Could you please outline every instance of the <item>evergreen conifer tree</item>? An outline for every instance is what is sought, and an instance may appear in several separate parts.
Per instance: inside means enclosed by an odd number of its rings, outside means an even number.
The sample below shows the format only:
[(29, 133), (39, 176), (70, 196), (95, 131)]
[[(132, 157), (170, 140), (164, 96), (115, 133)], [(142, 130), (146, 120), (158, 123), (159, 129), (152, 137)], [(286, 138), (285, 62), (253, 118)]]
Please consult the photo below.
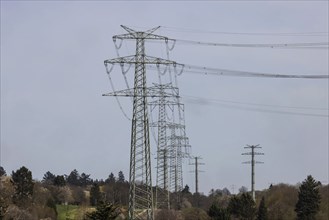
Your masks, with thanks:
[(100, 202), (97, 206), (96, 211), (90, 212), (92, 213), (87, 213), (86, 216), (88, 220), (112, 220), (116, 219), (119, 214), (119, 213), (116, 206), (112, 205), (114, 204)]
[(212, 218), (210, 219), (217, 220), (229, 220), (231, 219), (230, 214), (227, 209), (223, 208), (220, 208), (217, 204), (213, 203), (215, 204), (212, 204), (208, 211), (208, 215)]
[(262, 197), (259, 207), (257, 215), (257, 220), (266, 220), (268, 219), (267, 214), (267, 207), (265, 205), (265, 201), (264, 197)]
[(14, 186), (15, 190), (15, 194), (13, 196), (13, 202), (19, 206), (23, 206), (27, 204), (28, 202), (27, 200), (32, 198), (34, 184), (32, 178), (32, 174), (30, 170), (29, 170), (24, 166), (23, 166), (15, 172), (13, 170), (12, 175), (12, 182)]
[(101, 200), (101, 194), (99, 185), (96, 183), (94, 183), (91, 188), (90, 191), (90, 204), (93, 206), (99, 205), (98, 204)]
[(322, 183), (315, 181), (313, 177), (310, 174), (303, 182), (301, 186), (299, 188), (298, 199), (297, 203), (295, 207), (295, 210), (297, 214), (297, 219), (300, 220), (311, 220), (315, 219), (315, 214), (319, 211), (321, 198), (319, 192), (319, 187)]
[(118, 176), (118, 183), (124, 183), (125, 182), (125, 178), (123, 172), (121, 171), (119, 171)]
[(241, 195), (237, 196), (233, 196), (230, 200), (228, 205), (228, 209), (230, 213), (231, 214), (238, 218), (243, 219), (250, 220), (254, 219), (255, 215), (257, 210), (256, 211), (255, 203), (253, 199), (250, 194), (246, 193), (242, 193)]
[(2, 176), (6, 176), (6, 172), (4, 168), (1, 166), (0, 167), (0, 178)]

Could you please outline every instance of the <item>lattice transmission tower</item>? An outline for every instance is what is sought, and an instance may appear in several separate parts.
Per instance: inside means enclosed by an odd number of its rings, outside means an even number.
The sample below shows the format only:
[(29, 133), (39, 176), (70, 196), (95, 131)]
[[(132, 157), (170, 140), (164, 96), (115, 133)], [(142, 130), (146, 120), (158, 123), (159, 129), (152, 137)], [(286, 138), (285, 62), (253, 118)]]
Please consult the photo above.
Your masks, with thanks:
[[(156, 107), (158, 108), (158, 120), (150, 125), (152, 127), (156, 127), (158, 132), (157, 141), (157, 157), (156, 188), (156, 209), (170, 209), (170, 203), (169, 170), (169, 162), (168, 162), (171, 158), (171, 154), (168, 145), (167, 129), (172, 124), (168, 119), (168, 113), (167, 109), (168, 107), (172, 109), (174, 105), (176, 105), (175, 99), (179, 97), (178, 88), (173, 87), (171, 83), (166, 84), (156, 84), (152, 87), (154, 90), (158, 90), (158, 99), (149, 103), (151, 107), (151, 110)], [(169, 95), (171, 92), (172, 96)]]
[(252, 152), (242, 153), (242, 155), (251, 155), (251, 161), (242, 162), (245, 164), (251, 164), (251, 187), (252, 197), (255, 202), (255, 163), (262, 163), (264, 162), (256, 161), (255, 162), (254, 156), (257, 155), (264, 155), (264, 153), (256, 152), (255, 153), (255, 149), (259, 148), (263, 148), (258, 146), (260, 145), (246, 145), (248, 146), (243, 148), (247, 148), (252, 150), (250, 151)]
[[(180, 192), (182, 189), (183, 180), (182, 169), (182, 160), (184, 157), (188, 157), (188, 150), (190, 146), (188, 143), (188, 139), (185, 134), (185, 129), (183, 118), (178, 118), (179, 123), (175, 123), (175, 117), (180, 117), (185, 106), (179, 102), (179, 92), (177, 87), (173, 87), (171, 82), (167, 84), (155, 84), (155, 86), (149, 87), (154, 90), (158, 90), (158, 96), (157, 100), (150, 102), (151, 110), (152, 112), (158, 106), (158, 120), (149, 125), (152, 127), (156, 127), (158, 132), (157, 139), (157, 156), (156, 195), (156, 208), (163, 209), (170, 209), (171, 207), (170, 191), (175, 193), (174, 204), (176, 208), (180, 208)], [(172, 96), (169, 95), (171, 90)], [(170, 135), (166, 136), (169, 131)], [(171, 113), (171, 118), (168, 117)]]
[(159, 97), (158, 91), (147, 88), (146, 73), (146, 65), (166, 65), (164, 66), (172, 65), (176, 68), (176, 62), (159, 58), (148, 56), (145, 53), (145, 40), (163, 40), (168, 43), (168, 38), (166, 37), (153, 34), (159, 27), (143, 32), (134, 30), (124, 26), (122, 26), (128, 33), (126, 34), (112, 36), (114, 41), (118, 39), (123, 40), (127, 39), (136, 40), (136, 51), (135, 55), (115, 58), (104, 61), (108, 74), (110, 74), (114, 64), (127, 65), (135, 65), (134, 82), (134, 86), (132, 89), (128, 89), (105, 94), (105, 96), (116, 96), (133, 97), (133, 111), (131, 137), (130, 160), (130, 164), (129, 181), (130, 185), (129, 192), (129, 196), (128, 219), (130, 220), (141, 219), (154, 220), (153, 203), (153, 198), (151, 172), (150, 145), (149, 128), (148, 101), (147, 97)]
[(183, 159), (189, 157), (189, 150), (191, 147), (188, 140), (188, 137), (182, 134), (185, 129), (185, 125), (178, 123), (178, 124), (174, 123), (169, 126), (171, 133), (169, 137), (170, 143), (169, 147), (170, 151), (170, 164), (169, 168), (170, 178), (170, 187), (171, 191), (175, 193), (175, 198), (176, 208), (180, 210), (181, 200), (181, 192), (183, 188), (183, 169), (182, 165), (183, 163)]

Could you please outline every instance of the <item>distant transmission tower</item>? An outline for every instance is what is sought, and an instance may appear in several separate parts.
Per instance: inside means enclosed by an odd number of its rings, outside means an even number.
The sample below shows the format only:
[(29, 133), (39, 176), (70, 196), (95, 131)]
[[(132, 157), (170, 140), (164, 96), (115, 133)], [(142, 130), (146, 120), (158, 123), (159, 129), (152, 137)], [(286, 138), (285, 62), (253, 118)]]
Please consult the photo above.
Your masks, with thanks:
[(169, 162), (171, 155), (170, 149), (168, 143), (167, 130), (171, 125), (173, 123), (167, 120), (167, 113), (166, 109), (173, 106), (177, 104), (175, 101), (178, 96), (178, 88), (173, 87), (170, 82), (169, 84), (154, 84), (154, 86), (149, 88), (150, 89), (158, 91), (158, 99), (149, 103), (151, 107), (151, 109), (156, 106), (158, 107), (158, 118), (157, 122), (154, 122), (149, 126), (158, 128), (157, 149), (157, 156), (156, 191), (156, 196), (155, 200), (157, 209), (170, 209), (170, 201), (169, 170)]
[[(153, 112), (154, 106), (158, 106), (158, 118), (157, 122), (154, 122), (149, 126), (158, 128), (157, 145), (158, 145), (157, 154), (156, 197), (156, 208), (161, 209), (170, 209), (170, 191), (174, 192), (174, 206), (179, 209), (181, 201), (180, 200), (180, 195), (182, 188), (183, 181), (182, 168), (182, 162), (183, 158), (187, 157), (189, 148), (188, 139), (185, 134), (185, 129), (183, 117), (179, 117), (184, 113), (178, 111), (183, 111), (184, 105), (179, 102), (179, 95), (178, 88), (174, 87), (170, 84), (154, 84), (156, 85), (147, 89), (158, 90), (158, 99), (149, 103)], [(175, 123), (175, 117), (178, 115), (180, 123)], [(167, 110), (171, 111), (172, 116), (169, 120)], [(167, 131), (169, 129), (170, 136), (167, 136)], [(170, 98), (170, 90), (172, 94)]]
[(243, 162), (243, 163), (247, 164), (251, 164), (251, 187), (252, 197), (255, 202), (255, 167), (255, 163), (262, 163), (264, 162), (255, 161), (254, 158), (255, 155), (264, 155), (264, 153), (255, 152), (255, 149), (258, 148), (263, 148), (258, 146), (260, 145), (246, 145), (248, 146), (243, 148), (250, 148), (252, 152), (242, 153), (242, 155), (251, 155), (251, 161)]
[[(175, 130), (175, 135), (174, 133), (173, 135), (174, 131), (172, 131), (171, 140), (171, 151), (172, 155), (170, 159), (171, 159), (170, 174), (171, 174), (172, 186), (173, 191), (176, 193), (176, 201), (178, 205), (180, 202), (180, 192), (182, 191), (183, 187), (183, 171), (182, 169), (183, 159), (188, 157), (189, 153), (187, 152), (190, 147), (188, 139), (189, 138), (184, 135), (179, 133), (181, 129), (176, 129)], [(183, 127), (182, 129), (185, 129), (185, 126), (181, 126)]]
[(159, 94), (147, 88), (146, 73), (146, 65), (151, 64), (159, 66), (160, 65), (172, 65), (176, 68), (176, 62), (154, 57), (147, 56), (145, 53), (145, 40), (163, 40), (168, 42), (168, 38), (153, 34), (159, 27), (144, 32), (136, 31), (124, 26), (121, 26), (129, 33), (120, 35), (113, 36), (114, 42), (118, 39), (122, 40), (127, 39), (132, 39), (136, 40), (136, 54), (132, 56), (119, 57), (114, 59), (105, 60), (104, 63), (108, 73), (111, 71), (114, 64), (127, 65), (135, 64), (134, 84), (134, 88), (105, 94), (107, 96), (129, 96), (133, 97), (133, 112), (131, 138), (130, 161), (129, 183), (130, 181), (129, 197), (128, 220), (142, 219), (153, 220), (154, 218), (153, 207), (153, 198), (151, 176), (150, 142), (149, 133), (149, 129), (148, 106), (147, 97), (155, 97)]
[(194, 163), (190, 163), (190, 165), (195, 165), (195, 171), (194, 169), (195, 175), (195, 193), (198, 194), (199, 192), (199, 181), (198, 176), (199, 172), (204, 172), (200, 170), (199, 169), (199, 165), (204, 165), (204, 163), (200, 163), (199, 160), (203, 158), (200, 157), (193, 157), (194, 161)]
[[(172, 110), (173, 116), (173, 123), (169, 124), (168, 127), (170, 130), (170, 134), (169, 138), (170, 142), (169, 146), (170, 152), (170, 164), (169, 168), (170, 176), (170, 188), (173, 193), (174, 191), (175, 199), (175, 205), (176, 209), (181, 209), (181, 192), (183, 188), (183, 171), (182, 166), (184, 158), (190, 158), (189, 153), (191, 146), (190, 146), (188, 137), (186, 136), (185, 127), (184, 105), (183, 105), (178, 97), (175, 102), (176, 108)], [(175, 121), (175, 117), (178, 117), (178, 122)]]

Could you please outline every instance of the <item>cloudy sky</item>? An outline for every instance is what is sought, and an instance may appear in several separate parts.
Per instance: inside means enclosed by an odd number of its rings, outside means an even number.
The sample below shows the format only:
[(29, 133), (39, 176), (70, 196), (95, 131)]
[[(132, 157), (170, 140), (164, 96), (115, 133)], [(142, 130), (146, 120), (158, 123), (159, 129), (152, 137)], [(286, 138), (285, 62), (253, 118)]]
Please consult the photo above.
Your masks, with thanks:
[[(263, 2), (255, 1), (199, 1), (183, 2), (164, 1), (160, 2), (140, 1), (114, 2), (94, 1), (1, 1), (1, 149), (0, 162), (8, 174), (24, 165), (32, 171), (34, 178), (41, 179), (45, 172), (50, 171), (56, 174), (69, 174), (73, 169), (90, 174), (92, 178), (104, 179), (112, 172), (117, 174), (121, 169), (128, 180), (131, 122), (125, 118), (113, 97), (102, 97), (103, 93), (110, 92), (111, 88), (104, 68), (103, 61), (117, 56), (112, 39), (113, 35), (126, 33), (119, 25), (124, 25), (141, 31), (158, 26), (163, 26), (155, 33), (169, 38), (233, 44), (238, 43), (254, 44), (328, 42), (328, 1), (316, 1)], [(260, 144), (265, 155), (256, 157), (265, 164), (256, 165), (256, 189), (266, 189), (270, 184), (283, 183), (295, 184), (302, 181), (309, 174), (328, 185), (328, 79), (275, 79), (271, 78), (221, 77), (184, 72), (177, 78), (185, 109), (186, 131), (192, 146), (192, 155), (202, 157), (202, 163), (199, 189), (206, 194), (213, 188), (228, 188), (236, 192), (242, 185), (250, 188), (250, 165), (241, 164), (251, 158), (242, 155), (245, 145)], [(170, 53), (170, 59), (182, 63), (208, 67), (254, 72), (288, 74), (328, 75), (328, 49), (283, 49), (220, 47), (177, 43)], [(161, 43), (146, 43), (146, 52), (153, 56), (166, 57), (165, 45)], [(184, 163), (184, 182), (194, 191), (193, 167), (187, 159)], [(124, 88), (123, 78), (119, 68), (113, 68), (113, 81), (118, 90)], [(123, 55), (134, 54), (134, 41), (123, 42), (119, 52)], [(131, 101), (122, 99), (124, 110), (131, 116)], [(156, 82), (156, 77), (150, 72), (148, 82)], [(131, 70), (127, 75), (128, 81), (132, 82), (133, 74)], [(155, 158), (155, 147), (152, 143), (152, 157)]]

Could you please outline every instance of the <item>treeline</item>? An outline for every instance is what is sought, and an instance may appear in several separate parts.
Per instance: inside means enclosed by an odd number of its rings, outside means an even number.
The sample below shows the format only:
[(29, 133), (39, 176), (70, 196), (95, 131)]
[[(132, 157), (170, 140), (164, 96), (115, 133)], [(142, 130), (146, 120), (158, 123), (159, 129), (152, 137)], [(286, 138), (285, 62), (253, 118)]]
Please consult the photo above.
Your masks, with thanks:
[[(90, 174), (80, 173), (75, 169), (67, 175), (57, 175), (47, 171), (41, 181), (33, 180), (31, 171), (24, 166), (8, 175), (1, 166), (0, 169), (0, 220), (19, 219), (29, 220), (40, 219), (57, 219), (59, 215), (58, 210), (58, 205), (75, 205), (81, 208), (79, 214), (74, 216), (74, 219), (95, 219), (99, 220), (106, 219), (126, 219), (128, 206), (129, 184), (121, 170), (116, 176), (112, 173), (104, 180), (90, 179)], [(175, 193), (170, 193), (170, 202), (171, 210), (155, 210), (155, 220), (181, 219), (192, 220), (196, 219), (207, 220), (213, 219), (218, 220), (242, 219), (249, 220), (271, 220), (308, 219), (327, 220), (329, 216), (329, 185), (324, 186), (309, 175), (300, 185), (294, 186), (285, 184), (271, 185), (268, 189), (256, 192), (256, 203), (252, 198), (245, 187), (241, 187), (237, 195), (232, 195), (228, 189), (212, 189), (207, 195), (191, 193), (188, 184), (179, 194), (179, 204)]]
[[(112, 172), (105, 181), (102, 179), (98, 180), (98, 179), (94, 180), (90, 178), (90, 174), (83, 173), (80, 175), (78, 171), (75, 169), (68, 175), (64, 174), (65, 175), (56, 175), (52, 173), (49, 171), (45, 173), (41, 182), (47, 184), (59, 186), (63, 186), (67, 184), (69, 185), (76, 186), (86, 186), (90, 185), (94, 183), (103, 185), (106, 183), (115, 182), (116, 178)], [(117, 181), (122, 183), (125, 182), (125, 178), (123, 173), (121, 170), (118, 174)]]
[[(76, 205), (85, 207), (86, 212), (81, 214), (77, 219), (93, 219), (91, 214), (88, 218), (87, 213), (91, 213), (95, 209), (90, 209), (90, 206), (105, 205), (104, 207), (108, 207), (107, 204), (116, 204), (116, 207), (128, 207), (128, 201), (129, 185), (121, 170), (116, 178), (112, 172), (105, 180), (99, 180), (90, 178), (90, 174), (80, 173), (75, 168), (69, 175), (55, 175), (49, 171), (45, 173), (41, 181), (33, 180), (31, 171), (24, 166), (14, 172), (13, 170), (11, 175), (7, 175), (5, 170), (0, 166), (0, 219), (10, 220), (12, 219), (16, 220), (53, 219), (57, 219), (58, 213), (55, 205)], [(119, 213), (119, 209), (114, 211)]]

